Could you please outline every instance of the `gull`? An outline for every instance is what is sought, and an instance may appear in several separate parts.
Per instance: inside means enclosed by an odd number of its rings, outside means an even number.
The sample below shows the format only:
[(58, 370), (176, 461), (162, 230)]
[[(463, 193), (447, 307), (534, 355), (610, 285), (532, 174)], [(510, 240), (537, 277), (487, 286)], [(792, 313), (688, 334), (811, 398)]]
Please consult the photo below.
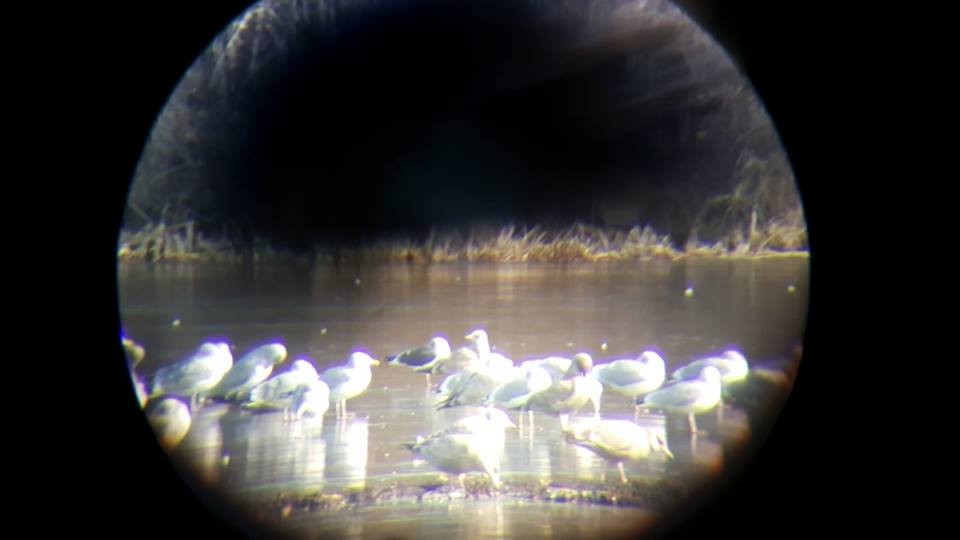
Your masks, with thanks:
[(505, 441), (504, 431), (508, 427), (515, 427), (503, 411), (490, 408), (481, 413), (461, 419), (450, 426), (425, 438), (418, 437), (416, 443), (403, 443), (404, 447), (421, 456), (434, 467), (448, 474), (458, 474), (459, 483), (465, 492), (464, 477), (471, 472), (484, 472), (489, 476), (494, 487), (498, 489), (503, 485), (500, 479), (500, 463)]
[(554, 383), (558, 382), (562, 380), (571, 379), (579, 373), (579, 367), (570, 358), (555, 356), (545, 358), (522, 361), (520, 368), (533, 367), (538, 367), (547, 371)]
[(346, 401), (362, 394), (368, 387), (372, 378), (371, 366), (376, 366), (380, 363), (365, 352), (354, 352), (350, 356), (346, 365), (330, 368), (324, 371), (320, 377), (328, 386), (330, 391), (329, 400), (335, 403), (336, 413), (336, 418), (346, 418)]
[(465, 405), (477, 405), (485, 403), (492, 392), (498, 388), (503, 382), (518, 375), (519, 369), (514, 366), (507, 368), (502, 367), (476, 366), (451, 375), (446, 378), (435, 393), (433, 399), (433, 405), (438, 409), (449, 407)]
[(661, 387), (665, 379), (665, 363), (663, 358), (657, 353), (653, 351), (645, 351), (636, 360), (622, 359), (595, 366), (592, 371), (595, 376), (604, 386), (632, 399), (635, 405), (639, 402), (641, 398)]
[(519, 423), (522, 428), (524, 411), (528, 411), (530, 426), (533, 427), (533, 411), (527, 408), (527, 404), (532, 396), (550, 387), (553, 383), (551, 376), (546, 370), (537, 365), (530, 365), (517, 368), (517, 372), (513, 377), (502, 383), (489, 394), (489, 402), (496, 407), (507, 410), (520, 409), (519, 418)]
[(662, 409), (668, 412), (681, 413), (687, 414), (692, 434), (698, 433), (695, 419), (695, 415), (709, 411), (719, 404), (722, 390), (720, 374), (718, 369), (714, 366), (709, 365), (703, 368), (696, 379), (688, 380), (681, 380), (647, 395), (643, 401), (644, 405)]
[(675, 458), (668, 447), (663, 433), (643, 427), (629, 420), (603, 420), (594, 422), (578, 423), (562, 430), (568, 442), (584, 447), (592, 451), (608, 462), (616, 462), (619, 471), (621, 482), (627, 483), (623, 465), (624, 461), (645, 459), (656, 451), (661, 451), (670, 458)]
[(498, 353), (492, 353), (490, 349), (488, 335), (483, 329), (477, 329), (463, 337), (474, 347), (462, 347), (452, 352), (449, 358), (437, 362), (434, 367), (433, 374), (448, 375), (471, 369), (476, 369), (480, 367), (492, 367), (498, 369), (515, 366), (513, 361)]
[(300, 385), (319, 379), (319, 375), (313, 365), (308, 360), (301, 358), (294, 361), (290, 369), (271, 378), (257, 385), (250, 390), (249, 397), (242, 407), (252, 410), (270, 409), (275, 410), (287, 409), (292, 405), (294, 393)]
[(414, 348), (386, 358), (387, 363), (393, 365), (404, 365), (410, 367), (415, 371), (420, 372), (425, 372), (428, 388), (430, 384), (430, 374), (434, 370), (438, 363), (444, 362), (450, 358), (452, 354), (448, 341), (442, 337), (438, 336), (431, 339), (426, 346)]
[(488, 335), (483, 329), (478, 329), (464, 337), (476, 345), (479, 358), (483, 365), (486, 365), (495, 369), (501, 369), (515, 366), (514, 362), (510, 359), (499, 353), (491, 352)]
[(233, 358), (229, 346), (225, 343), (204, 343), (194, 355), (176, 364), (161, 369), (154, 374), (149, 395), (151, 398), (167, 395), (179, 396), (190, 399), (192, 406), (198, 402), (202, 394), (215, 386), (233, 366)]
[(128, 361), (128, 365), (131, 369), (141, 363), (145, 357), (145, 348), (126, 337), (122, 337), (121, 341)]
[(174, 449), (184, 438), (191, 428), (191, 415), (188, 405), (176, 397), (162, 397), (158, 399), (150, 400), (146, 407), (146, 416), (162, 447), (168, 452)]
[(291, 419), (298, 420), (306, 416), (311, 416), (317, 418), (322, 417), (329, 408), (330, 396), (330, 390), (327, 384), (323, 380), (315, 379), (300, 384), (294, 392), (291, 405), (289, 409)]
[(592, 357), (586, 353), (578, 353), (572, 358), (578, 367), (580, 374), (572, 378), (555, 383), (546, 389), (535, 394), (528, 400), (528, 407), (532, 409), (553, 414), (559, 414), (562, 428), (566, 426), (569, 415), (585, 406), (588, 401), (594, 402), (595, 416), (599, 416), (599, 402), (602, 391), (602, 386), (590, 373), (592, 366)]
[(136, 373), (135, 368), (145, 357), (145, 349), (140, 345), (127, 338), (123, 337), (122, 342), (127, 360), (130, 377), (135, 390), (136, 397), (141, 408), (144, 408), (148, 400), (148, 394), (146, 390), (146, 385), (142, 378)]
[(287, 353), (285, 346), (279, 343), (269, 343), (255, 348), (235, 362), (233, 366), (215, 386), (206, 393), (210, 397), (220, 398), (228, 400), (242, 400), (246, 398), (250, 389), (264, 381), (271, 375), (275, 365), (282, 363), (286, 359)]
[(743, 354), (735, 350), (726, 350), (722, 355), (696, 360), (672, 372), (671, 378), (677, 380), (696, 378), (705, 366), (713, 366), (718, 370), (723, 386), (744, 380), (747, 376), (749, 371), (749, 365)]

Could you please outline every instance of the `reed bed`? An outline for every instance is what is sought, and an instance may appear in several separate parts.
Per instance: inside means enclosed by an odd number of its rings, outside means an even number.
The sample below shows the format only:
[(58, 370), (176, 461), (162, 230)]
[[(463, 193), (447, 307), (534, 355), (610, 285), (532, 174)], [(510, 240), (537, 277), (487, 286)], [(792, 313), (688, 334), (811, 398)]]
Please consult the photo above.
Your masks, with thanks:
[[(649, 227), (635, 226), (628, 230), (606, 229), (580, 223), (562, 229), (550, 230), (539, 227), (526, 228), (509, 225), (499, 229), (477, 228), (465, 237), (457, 231), (434, 231), (425, 240), (420, 242), (407, 238), (384, 240), (351, 249), (315, 249), (317, 257), (370, 262), (396, 262), (427, 264), (458, 262), (591, 262), (617, 260), (704, 258), (753, 258), (806, 256), (806, 231), (801, 223), (784, 219), (751, 230), (749, 234), (735, 233), (727, 240), (708, 244), (690, 241), (680, 249), (668, 235), (658, 234)], [(191, 224), (173, 226), (150, 226), (139, 232), (126, 231), (121, 234), (118, 255), (119, 260), (140, 260), (149, 261), (238, 260), (248, 255), (265, 260), (289, 255), (260, 241), (254, 249), (240, 251), (224, 240), (215, 241), (194, 233)]]

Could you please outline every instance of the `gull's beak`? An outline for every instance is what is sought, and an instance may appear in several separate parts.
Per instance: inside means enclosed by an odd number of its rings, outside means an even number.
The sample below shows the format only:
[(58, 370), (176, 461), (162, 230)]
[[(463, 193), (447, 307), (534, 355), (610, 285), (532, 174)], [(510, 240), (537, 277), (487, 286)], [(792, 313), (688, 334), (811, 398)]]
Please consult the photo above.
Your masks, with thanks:
[(371, 361), (371, 365), (375, 366), (379, 366), (381, 362), (378, 360), (374, 359)]

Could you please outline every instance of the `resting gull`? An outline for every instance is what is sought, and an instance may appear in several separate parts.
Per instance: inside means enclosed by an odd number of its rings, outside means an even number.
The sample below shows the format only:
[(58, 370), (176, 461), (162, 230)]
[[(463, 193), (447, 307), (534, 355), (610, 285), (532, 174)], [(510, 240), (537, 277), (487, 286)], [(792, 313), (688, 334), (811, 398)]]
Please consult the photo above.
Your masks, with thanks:
[(176, 397), (162, 397), (158, 399), (149, 400), (145, 410), (148, 421), (153, 429), (161, 445), (165, 450), (170, 451), (176, 447), (185, 437), (191, 428), (191, 415), (188, 405)]
[(471, 367), (447, 377), (437, 390), (433, 397), (433, 404), (437, 409), (442, 408), (465, 405), (477, 405), (484, 404), (492, 392), (498, 388), (503, 382), (517, 376), (520, 370), (514, 366), (506, 367), (477, 366)]
[(285, 346), (279, 343), (269, 343), (255, 348), (235, 362), (233, 366), (224, 376), (217, 385), (206, 393), (209, 397), (220, 398), (232, 401), (246, 399), (250, 390), (255, 386), (266, 380), (271, 374), (275, 365), (282, 363), (286, 359), (287, 353)]
[(306, 416), (311, 416), (317, 418), (322, 417), (329, 408), (330, 396), (330, 390), (327, 384), (323, 380), (315, 379), (300, 384), (294, 392), (290, 412), (291, 419), (298, 420)]
[(644, 405), (662, 409), (668, 412), (687, 414), (690, 427), (692, 433), (698, 433), (694, 414), (700, 414), (708, 411), (719, 405), (722, 390), (719, 370), (715, 367), (709, 365), (704, 367), (696, 379), (688, 380), (681, 380), (664, 387), (646, 396), (643, 401)]
[(536, 366), (547, 371), (554, 383), (558, 382), (562, 380), (570, 379), (579, 374), (579, 368), (571, 358), (555, 356), (545, 358), (522, 361), (520, 368), (532, 367)]
[(623, 359), (615, 360), (609, 363), (596, 365), (592, 371), (595, 376), (605, 387), (630, 398), (637, 404), (642, 397), (661, 387), (665, 379), (665, 363), (663, 358), (657, 353), (653, 351), (645, 351), (635, 360)]
[(336, 418), (346, 418), (346, 401), (362, 394), (368, 387), (372, 378), (371, 366), (376, 366), (380, 363), (365, 352), (355, 352), (350, 355), (347, 365), (330, 368), (324, 371), (320, 377), (329, 387), (329, 400), (335, 404)]
[(627, 483), (623, 462), (629, 460), (638, 460), (646, 458), (654, 451), (661, 451), (670, 458), (674, 457), (668, 447), (663, 433), (643, 427), (629, 420), (603, 420), (594, 422), (577, 423), (562, 430), (568, 442), (584, 447), (592, 451), (608, 462), (616, 462), (622, 483)]
[(151, 398), (166, 395), (179, 396), (190, 399), (192, 405), (199, 400), (200, 395), (214, 387), (233, 366), (233, 358), (229, 346), (225, 343), (204, 343), (194, 355), (176, 364), (161, 369), (153, 375), (150, 394)]
[(719, 372), (722, 385), (726, 385), (744, 380), (749, 372), (749, 365), (743, 354), (735, 350), (727, 350), (722, 355), (705, 358), (694, 361), (674, 371), (671, 376), (672, 379), (681, 380), (694, 378), (698, 377), (704, 367), (713, 365)]
[(436, 468), (446, 473), (458, 475), (460, 485), (465, 491), (464, 478), (468, 472), (484, 472), (489, 476), (494, 487), (498, 488), (502, 486), (500, 478), (500, 463), (505, 441), (505, 428), (515, 427), (503, 411), (491, 408), (479, 414), (462, 419), (445, 429), (426, 437), (418, 437), (416, 443), (403, 443), (404, 447), (418, 454)]
[(248, 401), (243, 404), (244, 408), (254, 410), (280, 410), (290, 408), (295, 390), (302, 384), (319, 379), (319, 375), (313, 365), (308, 360), (301, 358), (294, 361), (290, 369), (271, 378), (255, 386), (250, 391)]

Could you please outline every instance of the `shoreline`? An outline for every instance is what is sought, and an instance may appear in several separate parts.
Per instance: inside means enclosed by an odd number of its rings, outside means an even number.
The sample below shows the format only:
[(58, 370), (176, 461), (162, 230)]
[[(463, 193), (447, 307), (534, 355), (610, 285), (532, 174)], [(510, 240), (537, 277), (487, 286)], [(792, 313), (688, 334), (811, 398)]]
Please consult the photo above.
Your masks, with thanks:
[(308, 250), (299, 251), (277, 248), (262, 240), (254, 240), (254, 247), (238, 248), (227, 239), (211, 239), (195, 233), (192, 222), (178, 225), (150, 227), (138, 232), (122, 231), (118, 239), (117, 262), (250, 262), (295, 260), (361, 263), (404, 263), (418, 265), (461, 263), (558, 263), (657, 260), (715, 259), (748, 260), (783, 258), (810, 258), (804, 228), (791, 232), (794, 241), (778, 244), (778, 237), (759, 233), (745, 237), (741, 235), (710, 244), (691, 240), (681, 248), (675, 245), (669, 236), (656, 234), (648, 227), (635, 226), (628, 231), (605, 229), (578, 224), (560, 231), (547, 231), (537, 228), (516, 230), (512, 225), (499, 230), (473, 231), (466, 238), (456, 233), (431, 233), (427, 240), (390, 239), (353, 247), (334, 247), (316, 246)]

